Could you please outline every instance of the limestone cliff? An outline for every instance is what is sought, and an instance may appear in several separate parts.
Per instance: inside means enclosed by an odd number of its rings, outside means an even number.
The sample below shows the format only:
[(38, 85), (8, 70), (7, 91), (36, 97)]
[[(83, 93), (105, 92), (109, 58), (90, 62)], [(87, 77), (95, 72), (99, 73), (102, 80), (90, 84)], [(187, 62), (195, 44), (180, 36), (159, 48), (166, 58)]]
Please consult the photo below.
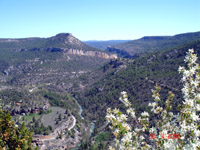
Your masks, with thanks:
[(66, 52), (69, 54), (71, 54), (81, 56), (86, 56), (97, 57), (105, 59), (117, 59), (117, 55), (115, 54), (108, 54), (104, 52), (94, 51), (86, 51), (75, 49), (70, 49)]

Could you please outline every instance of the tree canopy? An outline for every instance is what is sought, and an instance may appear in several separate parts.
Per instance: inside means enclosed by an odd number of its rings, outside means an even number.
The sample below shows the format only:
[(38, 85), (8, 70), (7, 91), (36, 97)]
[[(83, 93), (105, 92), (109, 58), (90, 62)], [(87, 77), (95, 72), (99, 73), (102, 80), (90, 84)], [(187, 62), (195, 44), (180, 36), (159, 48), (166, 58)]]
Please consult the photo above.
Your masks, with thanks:
[(0, 150), (2, 149), (5, 150), (9, 149), (16, 150), (29, 150), (33, 149), (32, 142), (32, 134), (33, 133), (29, 132), (24, 123), (18, 125), (13, 121), (11, 116), (9, 112), (7, 114), (5, 111), (4, 112), (0, 106)]

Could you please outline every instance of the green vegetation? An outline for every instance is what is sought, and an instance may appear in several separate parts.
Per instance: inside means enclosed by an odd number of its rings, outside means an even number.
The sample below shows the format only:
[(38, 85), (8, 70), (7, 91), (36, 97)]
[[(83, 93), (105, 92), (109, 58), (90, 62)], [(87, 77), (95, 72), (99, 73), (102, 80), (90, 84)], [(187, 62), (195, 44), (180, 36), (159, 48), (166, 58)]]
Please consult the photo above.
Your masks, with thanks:
[[(154, 36), (144, 37), (140, 39), (136, 40), (130, 41), (126, 43), (121, 44), (112, 46), (108, 48), (108, 51), (116, 51), (116, 52), (120, 50), (127, 52), (131, 55), (134, 56), (134, 55), (143, 53), (148, 52), (152, 52), (164, 50), (178, 47), (191, 42), (198, 40), (200, 40), (200, 32), (196, 32), (192, 33), (189, 33), (181, 34), (173, 36)], [(127, 55), (125, 52), (125, 56)]]
[[(38, 108), (42, 108), (42, 106), (44, 106), (47, 101), (46, 99), (39, 94), (35, 93), (36, 94), (31, 94), (26, 90), (20, 89), (8, 89), (0, 91), (0, 98), (4, 100), (2, 100), (2, 105), (5, 111), (10, 111), (12, 115), (20, 114), (33, 113), (34, 109)], [(29, 118), (27, 117), (25, 116), (25, 118)]]
[(53, 130), (52, 126), (50, 126), (50, 125), (46, 127), (43, 123), (40, 123), (40, 121), (33, 118), (31, 123), (30, 121), (27, 126), (29, 127), (30, 131), (31, 131), (35, 134), (42, 134), (46, 135), (50, 134)]
[(16, 102), (14, 103), (19, 103), (23, 101), (23, 102), (27, 102), (31, 99), (30, 98), (27, 93), (26, 91), (22, 91), (12, 90), (8, 89), (10, 90), (6, 90), (0, 91), (0, 98), (5, 100), (2, 101), (6, 104), (12, 103)]
[(32, 142), (32, 133), (29, 132), (25, 126), (25, 124), (24, 123), (17, 125), (15, 123), (12, 119), (10, 113), (6, 113), (0, 108), (0, 149), (11, 150), (9, 149), (16, 150), (21, 150), (19, 149), (27, 150), (27, 149), (29, 150), (33, 149)]
[[(23, 116), (23, 117), (22, 121), (23, 120), (27, 122), (29, 122), (33, 120), (38, 120), (41, 116), (40, 114), (30, 114)], [(35, 119), (33, 119), (33, 118), (34, 118)]]
[[(67, 109), (67, 111), (72, 110), (70, 111), (76, 110), (78, 109), (77, 105), (73, 99), (70, 94), (62, 93), (55, 92), (51, 91), (40, 91), (39, 93), (45, 98), (48, 100), (51, 106), (57, 106)], [(71, 109), (72, 107), (73, 109)]]
[(132, 61), (124, 59), (118, 61), (127, 66), (127, 67), (116, 72), (112, 72), (106, 75), (107, 76), (98, 82), (90, 89), (79, 95), (80, 100), (79, 102), (83, 108), (84, 112), (83, 111), (84, 115), (93, 120), (97, 121), (95, 127), (100, 128), (104, 124), (106, 109), (109, 107), (113, 108), (118, 107), (124, 110), (123, 104), (118, 101), (119, 93), (125, 90), (129, 93), (131, 104), (136, 108), (136, 112), (140, 113), (145, 110), (148, 111), (149, 108), (147, 106), (152, 97), (151, 89), (156, 83), (161, 86), (162, 90), (161, 94), (161, 98), (167, 97), (168, 91), (170, 90), (176, 95), (172, 104), (177, 106), (181, 100), (181, 92), (180, 75), (177, 73), (178, 67), (184, 64), (184, 58), (186, 51), (190, 48), (194, 48), (197, 55), (200, 55), (200, 41), (198, 41), (184, 46), (183, 47), (145, 55)]
[[(200, 41), (196, 41), (191, 43), (175, 48), (167, 50), (163, 50), (158, 52), (154, 52), (145, 54), (144, 55), (134, 59), (120, 59), (109, 63), (102, 67), (102, 71), (107, 72), (104, 77), (103, 77), (89, 88), (81, 93), (77, 93), (78, 98), (79, 102), (83, 108), (83, 114), (85, 118), (92, 120), (96, 120), (95, 127), (95, 132), (93, 133), (93, 137), (98, 137), (99, 133), (108, 131), (108, 127), (104, 126), (106, 122), (105, 120), (106, 110), (109, 107), (114, 108), (119, 107), (124, 113), (125, 109), (122, 103), (118, 100), (121, 91), (127, 91), (130, 101), (136, 110), (136, 113), (139, 114), (144, 111), (150, 112), (149, 111), (148, 103), (152, 100), (152, 94), (151, 89), (157, 84), (162, 87), (161, 96), (161, 100), (160, 105), (163, 106), (169, 91), (172, 91), (175, 95), (172, 106), (178, 106), (182, 100), (182, 95), (181, 91), (182, 85), (180, 81), (181, 77), (178, 73), (178, 67), (184, 65), (184, 59), (187, 49), (194, 48), (195, 52), (199, 57), (200, 53)], [(92, 137), (92, 141), (84, 141), (82, 146), (86, 146), (92, 147), (94, 140)], [(173, 112), (176, 113), (177, 111), (177, 107), (174, 107)], [(110, 140), (104, 140), (100, 142), (107, 142)], [(151, 113), (152, 118), (155, 117)], [(151, 122), (154, 120), (150, 120)]]
[(105, 150), (106, 148), (106, 146), (103, 142), (90, 144), (88, 140), (86, 140), (88, 139), (84, 140), (80, 146), (79, 150)]
[(104, 133), (100, 133), (96, 138), (96, 142), (106, 141), (109, 140), (110, 137), (110, 133), (102, 132)]

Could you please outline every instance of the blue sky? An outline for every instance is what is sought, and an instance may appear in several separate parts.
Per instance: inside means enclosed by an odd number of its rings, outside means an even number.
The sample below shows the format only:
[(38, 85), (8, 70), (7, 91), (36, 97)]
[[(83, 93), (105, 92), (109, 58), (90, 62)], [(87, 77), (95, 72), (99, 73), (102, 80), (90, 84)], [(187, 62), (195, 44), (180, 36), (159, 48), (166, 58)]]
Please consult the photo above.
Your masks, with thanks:
[(80, 40), (101, 40), (124, 39), (137, 39), (144, 36), (161, 35), (173, 35), (181, 33), (200, 31), (200, 0), (0, 0), (0, 38), (13, 38), (36, 37), (50, 37), (62, 32), (71, 33)]

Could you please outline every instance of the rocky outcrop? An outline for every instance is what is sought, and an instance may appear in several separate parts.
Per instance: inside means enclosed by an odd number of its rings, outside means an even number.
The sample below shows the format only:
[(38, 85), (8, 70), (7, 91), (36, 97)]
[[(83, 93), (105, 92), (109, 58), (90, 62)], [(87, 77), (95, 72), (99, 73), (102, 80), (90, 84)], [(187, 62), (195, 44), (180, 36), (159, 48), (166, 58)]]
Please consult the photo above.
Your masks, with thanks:
[(71, 54), (81, 56), (86, 56), (97, 57), (105, 59), (117, 59), (117, 55), (115, 54), (108, 54), (104, 52), (94, 51), (86, 51), (75, 49), (70, 49), (66, 52), (69, 54)]
[(59, 33), (61, 34), (57, 34), (57, 35), (50, 38), (49, 37), (50, 42), (57, 43), (57, 44), (59, 43), (63, 46), (67, 46), (68, 48), (69, 44), (71, 46), (79, 47), (83, 47), (86, 45), (80, 41), (80, 40), (76, 38), (70, 33)]
[(109, 46), (109, 48), (108, 46), (106, 50), (109, 52), (113, 52), (116, 53), (121, 56), (128, 58), (132, 57), (131, 56), (129, 53), (120, 49), (119, 49)]

